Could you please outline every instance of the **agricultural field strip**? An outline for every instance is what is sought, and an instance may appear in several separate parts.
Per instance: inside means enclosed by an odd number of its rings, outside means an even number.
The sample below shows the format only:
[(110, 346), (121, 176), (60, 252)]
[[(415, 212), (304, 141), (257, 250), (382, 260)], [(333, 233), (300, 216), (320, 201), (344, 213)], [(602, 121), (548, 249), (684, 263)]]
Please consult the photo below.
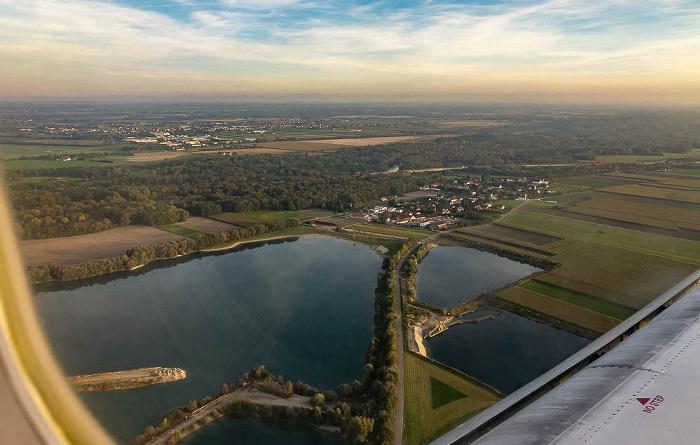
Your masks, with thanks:
[(583, 307), (526, 289), (515, 286), (497, 293), (496, 296), (509, 302), (577, 326), (580, 326), (591, 331), (602, 334), (618, 324), (620, 320)]
[(622, 213), (626, 215), (636, 215), (647, 218), (700, 226), (700, 205), (697, 210), (691, 209), (681, 209), (661, 204), (645, 204), (636, 202), (631, 203), (623, 198), (618, 199), (612, 198), (600, 198), (595, 196), (590, 199), (576, 203), (573, 207), (567, 210), (572, 210), (578, 207), (584, 207)]
[(631, 299), (625, 299), (625, 296), (609, 288), (596, 285), (583, 281), (572, 279), (559, 275), (549, 273), (538, 276), (538, 280), (552, 285), (588, 295), (604, 300), (614, 302), (621, 304), (623, 303), (636, 309), (643, 307), (646, 301), (638, 298), (634, 307)]
[(510, 238), (488, 234), (484, 234), (480, 232), (476, 233), (472, 231), (460, 229), (455, 232), (467, 235), (474, 238), (483, 240), (496, 242), (507, 246), (512, 247), (546, 257), (551, 257), (555, 255), (555, 253), (547, 250), (542, 249), (537, 246), (517, 240), (514, 242), (512, 238)]
[(524, 212), (515, 212), (500, 222), (528, 230), (534, 230), (552, 236), (558, 236), (565, 235), (596, 243), (658, 256), (693, 264), (700, 265), (700, 243), (669, 237), (644, 233), (610, 226), (579, 221), (555, 216)]
[(587, 309), (616, 319), (623, 320), (632, 315), (635, 311), (634, 309), (614, 303), (585, 294), (556, 286), (540, 281), (535, 278), (520, 285), (520, 287), (536, 293)]
[(187, 237), (192, 238), (202, 233), (202, 232), (192, 229), (174, 224), (165, 225), (157, 226), (158, 229), (168, 232)]
[[(564, 264), (546, 275), (537, 276), (541, 280), (574, 291), (593, 296), (597, 298), (617, 303), (623, 306), (640, 307), (657, 291), (663, 291), (667, 285), (672, 284), (666, 276), (656, 276), (660, 289), (653, 289), (650, 295), (644, 292), (644, 298), (639, 298), (633, 293), (628, 293), (627, 285), (621, 286), (613, 286), (616, 274), (634, 277), (638, 281), (645, 281), (644, 270), (653, 269), (661, 261), (665, 268), (679, 269), (692, 271), (695, 266), (666, 259), (662, 259), (652, 255), (636, 253), (614, 245), (591, 244), (587, 241), (577, 240), (566, 231), (563, 234), (560, 230), (557, 234), (567, 236), (565, 240), (553, 243), (547, 246), (550, 251), (555, 252)], [(626, 259), (619, 263), (614, 261), (610, 264), (601, 268), (595, 267), (598, 262), (597, 254), (600, 250), (613, 249), (609, 254), (615, 257), (622, 255)], [(591, 251), (590, 258), (578, 258), (581, 254), (582, 247), (587, 247)], [(589, 267), (581, 267), (580, 261), (590, 264), (593, 269), (601, 269), (596, 272), (582, 273)], [(636, 265), (630, 269), (623, 268), (622, 263)], [(604, 286), (592, 286), (590, 282), (604, 283)], [(538, 226), (534, 227), (530, 224), (530, 228), (542, 231)], [(602, 279), (612, 270), (612, 276)]]
[(68, 154), (105, 153), (121, 152), (122, 145), (109, 145), (101, 146), (97, 144), (93, 144), (89, 146), (83, 145), (67, 145), (58, 144), (54, 145), (32, 144), (0, 144), (0, 159), (8, 160), (24, 156), (29, 156), (33, 157), (47, 155), (55, 156)]
[(351, 226), (354, 229), (369, 232), (400, 236), (406, 238), (416, 238), (423, 239), (432, 235), (432, 233), (425, 230), (412, 229), (367, 223), (362, 223)]
[(594, 207), (582, 206), (573, 206), (563, 211), (573, 213), (626, 222), (637, 224), (674, 230), (681, 228), (687, 228), (693, 230), (700, 230), (700, 224), (696, 224), (688, 222), (658, 218), (632, 213), (628, 213), (620, 211), (604, 209)]
[(443, 235), (458, 241), (464, 241), (470, 243), (480, 244), (498, 249), (502, 249), (519, 254), (524, 256), (547, 260), (555, 255), (551, 253), (545, 255), (532, 250), (525, 246), (510, 242), (504, 241), (500, 241), (496, 239), (465, 232), (454, 231)]
[(638, 184), (641, 186), (657, 188), (685, 191), (700, 191), (700, 188), (695, 184), (690, 184), (686, 185), (666, 183), (653, 183), (643, 182)]
[[(578, 239), (572, 239), (567, 243), (561, 243), (554, 250), (561, 265), (546, 274), (537, 276), (538, 280), (614, 302), (620, 305), (638, 309), (677, 281), (697, 269), (696, 265), (645, 253), (641, 253), (613, 246), (609, 246)], [(550, 280), (556, 276), (568, 281), (565, 285)]]
[(560, 237), (554, 237), (537, 232), (515, 228), (495, 222), (495, 223), (486, 225), (473, 227), (470, 231), (482, 234), (486, 234), (522, 242), (529, 245), (542, 246), (561, 239)]
[(700, 194), (694, 191), (686, 190), (671, 190), (654, 187), (644, 186), (639, 184), (615, 186), (602, 189), (600, 191), (614, 194), (640, 196), (680, 202), (688, 202), (698, 204), (700, 204)]

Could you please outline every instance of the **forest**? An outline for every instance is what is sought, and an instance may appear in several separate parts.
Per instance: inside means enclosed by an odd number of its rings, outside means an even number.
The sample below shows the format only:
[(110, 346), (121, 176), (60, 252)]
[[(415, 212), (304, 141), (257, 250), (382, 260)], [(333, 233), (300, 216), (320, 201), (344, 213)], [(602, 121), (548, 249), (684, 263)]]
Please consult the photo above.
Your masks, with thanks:
[(430, 181), (430, 175), (401, 173), (393, 174), (377, 174), (397, 165), (402, 170), (462, 166), (479, 173), (512, 175), (535, 175), (538, 171), (537, 164), (569, 164), (558, 168), (561, 174), (586, 174), (621, 168), (622, 165), (583, 163), (603, 154), (638, 154), (685, 153), (700, 145), (700, 140), (690, 124), (673, 114), (643, 114), (614, 116), (596, 113), (579, 116), (505, 116), (515, 121), (509, 126), (468, 129), (463, 135), (439, 138), (432, 142), (416, 143), (402, 142), (384, 145), (352, 148), (319, 155), (305, 153), (278, 155), (269, 154), (232, 156), (198, 155), (156, 163), (110, 166), (31, 170), (23, 169), (7, 171), (6, 176), (15, 208), (17, 225), (22, 239), (38, 239), (91, 233), (132, 224), (159, 225), (182, 221), (189, 215), (206, 216), (222, 212), (245, 212), (255, 210), (290, 210), (318, 208), (340, 211), (360, 208), (366, 203), (383, 196), (396, 195), (415, 190)]

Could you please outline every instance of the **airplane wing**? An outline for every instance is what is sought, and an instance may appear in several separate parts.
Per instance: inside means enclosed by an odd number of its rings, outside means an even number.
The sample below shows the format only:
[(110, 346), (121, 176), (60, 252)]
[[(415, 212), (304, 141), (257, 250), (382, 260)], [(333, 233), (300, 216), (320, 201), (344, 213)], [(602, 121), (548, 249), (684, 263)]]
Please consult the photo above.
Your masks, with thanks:
[(479, 445), (538, 444), (631, 444), (637, 445), (666, 443), (681, 444), (700, 444), (700, 423), (695, 407), (700, 404), (700, 287), (696, 287), (609, 352), (591, 363), (566, 381), (545, 394), (475, 441), (458, 431), (434, 442), (448, 444), (474, 443)]

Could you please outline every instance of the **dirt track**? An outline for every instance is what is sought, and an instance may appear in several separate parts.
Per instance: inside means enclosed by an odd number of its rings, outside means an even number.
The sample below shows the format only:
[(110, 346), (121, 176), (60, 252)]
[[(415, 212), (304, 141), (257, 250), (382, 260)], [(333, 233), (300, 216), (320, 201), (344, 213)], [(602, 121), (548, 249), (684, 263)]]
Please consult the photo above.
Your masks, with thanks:
[(213, 410), (220, 410), (226, 405), (236, 400), (245, 400), (257, 404), (263, 405), (284, 406), (301, 407), (311, 409), (313, 408), (308, 397), (303, 397), (296, 395), (286, 398), (279, 397), (266, 393), (257, 390), (248, 386), (217, 398), (208, 404), (193, 412), (187, 419), (162, 433), (154, 440), (147, 443), (157, 445), (165, 445), (168, 439), (175, 433), (179, 433), (184, 437), (188, 434), (183, 430), (193, 427), (195, 431), (203, 426), (198, 421), (212, 415)]

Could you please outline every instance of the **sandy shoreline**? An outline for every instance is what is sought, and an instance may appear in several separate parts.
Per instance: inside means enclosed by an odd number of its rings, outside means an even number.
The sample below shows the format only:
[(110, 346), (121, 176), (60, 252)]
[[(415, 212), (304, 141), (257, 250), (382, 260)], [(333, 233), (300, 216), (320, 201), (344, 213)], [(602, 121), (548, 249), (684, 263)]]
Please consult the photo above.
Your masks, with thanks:
[(415, 325), (409, 327), (410, 350), (419, 354), (427, 358), (427, 353), (423, 342), (422, 327)]

